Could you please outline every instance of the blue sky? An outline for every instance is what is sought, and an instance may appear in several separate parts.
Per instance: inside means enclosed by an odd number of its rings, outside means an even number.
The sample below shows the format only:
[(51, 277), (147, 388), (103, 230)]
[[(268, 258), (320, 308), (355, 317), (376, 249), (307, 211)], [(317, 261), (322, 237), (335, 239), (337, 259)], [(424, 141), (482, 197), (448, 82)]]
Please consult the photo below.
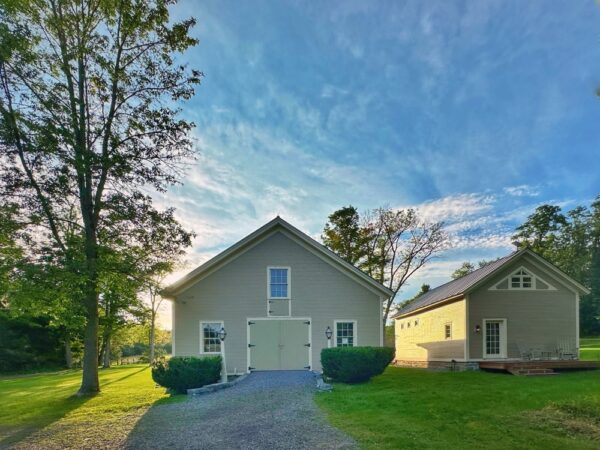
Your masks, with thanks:
[(592, 1), (428, 1), (386, 2), (340, 1), (307, 2), (206, 0), (202, 2), (182, 1), (172, 11), (175, 18), (194, 16), (198, 22), (193, 34), (201, 40), (198, 46), (181, 58), (206, 74), (195, 98), (184, 106), (183, 116), (194, 121), (199, 160), (189, 168), (185, 184), (156, 199), (160, 205), (176, 206), (180, 220), (198, 234), (184, 271), (209, 258), (278, 214), (318, 239), (328, 214), (344, 205), (353, 204), (361, 210), (382, 206), (419, 208), (425, 217), (447, 222), (454, 246), (421, 273), (400, 296), (409, 297), (425, 280), (434, 286), (445, 281), (460, 261), (500, 256), (511, 251), (510, 234), (540, 203), (551, 202), (568, 207), (587, 203), (600, 192), (600, 100), (594, 94), (600, 83), (600, 5)]

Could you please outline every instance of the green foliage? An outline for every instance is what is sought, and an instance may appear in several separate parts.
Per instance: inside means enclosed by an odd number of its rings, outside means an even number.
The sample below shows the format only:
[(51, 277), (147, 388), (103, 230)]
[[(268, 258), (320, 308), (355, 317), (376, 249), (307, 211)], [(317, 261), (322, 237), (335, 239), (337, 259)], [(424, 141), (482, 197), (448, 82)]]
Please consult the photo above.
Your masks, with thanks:
[(463, 262), (461, 266), (454, 271), (451, 275), (451, 279), (456, 279), (461, 278), (469, 274), (475, 270), (475, 266), (470, 262), (466, 261), (468, 262)]
[[(30, 2), (0, 0), (0, 174), (3, 184), (3, 194), (15, 202), (29, 233), (28, 251), (34, 262), (49, 264), (72, 275), (76, 282), (63, 305), (76, 318), (82, 305), (85, 319), (83, 380), (80, 393), (98, 392), (98, 299), (105, 299), (102, 335), (107, 343), (116, 317), (130, 313), (122, 304), (132, 299), (131, 286), (162, 261), (162, 255), (180, 256), (193, 237), (176, 220), (172, 209), (158, 210), (153, 204), (152, 191), (163, 191), (180, 180), (184, 169), (195, 156), (190, 133), (194, 124), (181, 118), (178, 103), (191, 99), (202, 76), (200, 72), (177, 63), (177, 55), (198, 43), (190, 34), (195, 19), (173, 20), (168, 13), (172, 1), (152, 0)], [(120, 285), (118, 298), (111, 296), (114, 284)]]
[(368, 237), (361, 225), (359, 214), (356, 208), (352, 206), (346, 206), (334, 212), (328, 217), (329, 221), (325, 226), (322, 237), (324, 245), (351, 264), (356, 265), (366, 254), (366, 246), (368, 241)]
[(589, 207), (579, 206), (564, 214), (559, 206), (551, 205), (543, 205), (537, 208), (534, 213), (529, 216), (526, 222), (517, 228), (516, 233), (513, 237), (517, 242), (519, 248), (527, 247), (544, 257), (573, 278), (591, 289), (591, 294), (582, 297), (580, 301), (580, 314), (581, 334), (586, 335), (600, 335), (600, 196)]
[(200, 358), (192, 357), (175, 357), (168, 359), (161, 358), (155, 361), (152, 366), (152, 378), (158, 384), (179, 393), (186, 393), (188, 389), (198, 388), (208, 384), (216, 383), (220, 379), (221, 373), (222, 359), (220, 355)]
[(358, 383), (367, 381), (374, 376), (381, 374), (393, 359), (394, 355), (394, 349), (389, 347), (337, 347), (331, 348), (323, 349), (321, 353), (321, 362), (323, 369), (323, 374), (327, 377), (335, 381), (350, 383)]
[(56, 330), (48, 326), (49, 318), (35, 317), (25, 315), (11, 316), (8, 311), (0, 309), (0, 372), (4, 373), (28, 371), (64, 367), (63, 347), (61, 337)]
[(453, 272), (451, 276), (452, 279), (457, 279), (467, 275), (479, 268), (482, 268), (496, 260), (481, 260), (477, 263), (478, 267), (477, 267), (472, 263), (468, 261), (462, 263), (462, 265)]
[(379, 208), (366, 212), (361, 218), (355, 207), (349, 206), (339, 209), (330, 215), (322, 236), (324, 244), (335, 253), (390, 289), (394, 293), (385, 301), (383, 322), (386, 322), (397, 293), (419, 269), (446, 246), (448, 239), (441, 222), (428, 222), (421, 219), (417, 211), (412, 209)]

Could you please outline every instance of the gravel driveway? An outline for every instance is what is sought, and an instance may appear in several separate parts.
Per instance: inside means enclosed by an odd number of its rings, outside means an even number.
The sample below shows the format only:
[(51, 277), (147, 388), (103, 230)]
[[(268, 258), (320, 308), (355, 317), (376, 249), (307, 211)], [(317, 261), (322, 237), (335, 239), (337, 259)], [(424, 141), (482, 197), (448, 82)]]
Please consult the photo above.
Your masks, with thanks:
[(155, 405), (141, 418), (129, 436), (126, 444), (127, 448), (195, 449), (326, 449), (355, 448), (356, 444), (346, 435), (327, 424), (323, 415), (313, 402), (315, 387), (315, 375), (306, 371), (288, 371), (284, 372), (255, 372), (231, 388), (191, 398), (186, 402)]

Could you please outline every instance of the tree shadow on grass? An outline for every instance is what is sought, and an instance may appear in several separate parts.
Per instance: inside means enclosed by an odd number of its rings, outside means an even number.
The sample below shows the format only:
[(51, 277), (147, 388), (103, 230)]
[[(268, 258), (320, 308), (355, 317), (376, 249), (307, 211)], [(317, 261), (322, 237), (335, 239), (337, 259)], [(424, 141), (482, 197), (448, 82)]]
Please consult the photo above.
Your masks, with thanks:
[(122, 381), (139, 373), (144, 371), (149, 368), (145, 366), (134, 372), (132, 372), (122, 377), (106, 382), (101, 383), (101, 389), (104, 387), (114, 383)]
[[(2, 381), (6, 388), (2, 393), (3, 406), (8, 413), (12, 403), (20, 419), (17, 423), (0, 425), (0, 448), (5, 448), (25, 440), (35, 433), (39, 432), (59, 421), (96, 396), (94, 395), (77, 396), (75, 392), (79, 386), (79, 377), (63, 377), (69, 373), (57, 373), (58, 377), (43, 375), (20, 378)], [(121, 382), (144, 371), (148, 367), (142, 367), (137, 370), (131, 371), (120, 377), (116, 374), (116, 378), (101, 382), (101, 390), (114, 383)], [(101, 377), (104, 371), (100, 370)]]
[[(30, 422), (10, 426), (4, 426), (0, 425), (0, 448), (4, 448), (17, 443), (27, 438), (31, 435), (59, 420), (63, 418), (72, 411), (80, 407), (92, 398), (94, 395), (84, 396), (78, 396), (74, 394), (57, 400), (50, 400), (41, 405), (34, 405), (36, 417)], [(71, 387), (65, 389), (72, 393)], [(48, 389), (53, 389), (53, 387), (48, 387)]]

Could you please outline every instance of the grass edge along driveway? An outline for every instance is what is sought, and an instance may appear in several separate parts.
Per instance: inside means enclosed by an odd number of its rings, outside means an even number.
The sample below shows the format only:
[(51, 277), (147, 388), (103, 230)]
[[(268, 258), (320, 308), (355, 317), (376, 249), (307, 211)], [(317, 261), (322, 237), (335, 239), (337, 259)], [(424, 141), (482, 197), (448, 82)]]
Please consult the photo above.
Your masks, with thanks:
[(174, 402), (184, 400), (186, 396), (169, 397), (164, 388), (157, 388), (151, 379), (150, 368), (146, 365), (129, 365), (100, 370), (100, 382), (102, 391), (98, 395), (90, 397), (74, 397), (81, 380), (81, 370), (75, 370), (0, 378), (0, 448), (19, 443), (24, 446), (44, 446), (50, 441), (57, 447), (108, 447), (118, 445), (123, 442), (139, 418), (156, 402)]
[(326, 413), (331, 423), (357, 440), (362, 448), (456, 448), (585, 449), (600, 448), (600, 371), (562, 373), (556, 376), (540, 377), (520, 377), (504, 374), (480, 372), (435, 372), (423, 370), (389, 367), (384, 374), (364, 384), (354, 385), (335, 384), (333, 392), (316, 394), (316, 402)]

